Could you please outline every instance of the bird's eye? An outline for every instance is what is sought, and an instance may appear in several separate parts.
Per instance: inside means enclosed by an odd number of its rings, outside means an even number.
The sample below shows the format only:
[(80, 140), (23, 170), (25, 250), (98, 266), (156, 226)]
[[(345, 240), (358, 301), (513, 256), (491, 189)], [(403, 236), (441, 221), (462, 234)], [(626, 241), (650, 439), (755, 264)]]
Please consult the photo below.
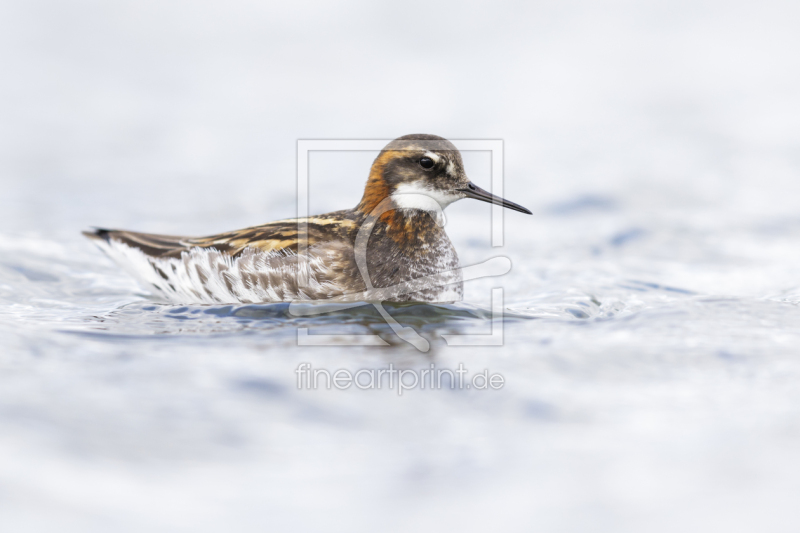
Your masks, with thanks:
[(432, 159), (428, 157), (422, 157), (419, 161), (419, 163), (422, 168), (427, 170), (433, 168), (435, 164), (433, 160), (434, 159)]

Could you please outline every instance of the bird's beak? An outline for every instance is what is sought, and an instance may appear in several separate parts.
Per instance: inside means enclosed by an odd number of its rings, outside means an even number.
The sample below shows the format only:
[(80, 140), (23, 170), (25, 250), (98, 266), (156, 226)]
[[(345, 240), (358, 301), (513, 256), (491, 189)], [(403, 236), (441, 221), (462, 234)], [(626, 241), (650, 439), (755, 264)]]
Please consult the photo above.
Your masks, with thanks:
[(529, 210), (515, 203), (506, 200), (497, 196), (493, 195), (470, 182), (466, 188), (457, 189), (458, 191), (463, 192), (467, 198), (471, 198), (491, 203), (517, 211), (528, 214), (533, 214)]

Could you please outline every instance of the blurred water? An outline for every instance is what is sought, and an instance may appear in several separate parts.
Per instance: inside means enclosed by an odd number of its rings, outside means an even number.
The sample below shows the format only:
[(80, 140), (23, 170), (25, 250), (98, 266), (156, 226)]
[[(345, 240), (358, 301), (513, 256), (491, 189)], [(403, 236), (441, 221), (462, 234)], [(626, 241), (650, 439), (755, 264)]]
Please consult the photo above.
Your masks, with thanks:
[[(33, 0), (0, 2), (0, 454), (0, 517), (9, 531), (513, 530), (518, 531), (795, 531), (800, 490), (800, 246), (800, 58), (800, 10), (793, 2), (508, 2), (445, 4), (193, 2), (114, 2)], [(312, 318), (291, 317), (285, 305), (175, 306), (154, 301), (78, 233), (92, 224), (174, 234), (209, 234), (294, 215), (296, 139), (390, 137), (426, 131), (453, 138), (499, 138), (505, 141), (505, 197), (533, 209), (534, 217), (506, 213), (504, 248), (490, 247), (489, 206), (463, 200), (447, 209), (448, 230), (465, 265), (506, 254), (514, 264), (509, 275), (469, 282), (464, 303), (447, 306), (386, 306), (395, 318), (432, 340), (426, 354), (398, 341), (369, 307)], [(507, 384), (499, 391), (451, 390), (377, 391), (297, 390), (295, 370), (302, 361), (322, 369), (458, 367), (501, 374)], [(311, 207), (317, 213), (357, 203), (373, 153), (313, 153), (311, 160)], [(503, 287), (507, 313), (501, 347), (448, 347), (442, 333), (489, 333), (493, 287)], [(297, 346), (296, 327), (316, 333), (375, 333), (391, 342), (387, 347)], [(464, 154), (468, 171), (478, 185), (489, 186), (487, 154)]]

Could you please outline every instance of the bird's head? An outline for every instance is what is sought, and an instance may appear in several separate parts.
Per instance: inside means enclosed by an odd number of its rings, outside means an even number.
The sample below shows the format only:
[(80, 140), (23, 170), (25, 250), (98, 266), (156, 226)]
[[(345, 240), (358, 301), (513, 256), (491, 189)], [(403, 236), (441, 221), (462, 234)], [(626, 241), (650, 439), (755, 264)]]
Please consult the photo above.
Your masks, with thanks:
[(532, 214), (526, 208), (493, 195), (472, 183), (466, 174), (460, 152), (450, 141), (434, 135), (414, 134), (401, 137), (390, 142), (381, 152), (373, 163), (363, 197), (357, 208), (368, 215), (387, 198), (391, 198), (392, 208), (432, 211), (440, 212), (432, 202), (433, 200), (443, 209), (453, 202), (465, 198), (471, 198), (500, 205), (527, 214)]

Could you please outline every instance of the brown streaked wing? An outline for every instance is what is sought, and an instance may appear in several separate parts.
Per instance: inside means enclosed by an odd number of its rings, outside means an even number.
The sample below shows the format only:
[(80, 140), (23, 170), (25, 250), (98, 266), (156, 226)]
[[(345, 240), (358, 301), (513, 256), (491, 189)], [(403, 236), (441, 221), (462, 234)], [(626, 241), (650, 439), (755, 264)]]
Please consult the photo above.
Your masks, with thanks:
[(285, 220), (206, 237), (185, 239), (185, 244), (189, 247), (214, 248), (235, 256), (239, 254), (246, 248), (253, 248), (267, 252), (272, 251), (297, 250), (297, 220)]
[[(232, 256), (237, 256), (247, 248), (254, 248), (265, 252), (276, 251), (298, 251), (298, 219), (278, 221), (262, 225), (200, 238), (140, 233), (131, 231), (98, 229), (92, 232), (84, 232), (89, 238), (118, 241), (140, 250), (145, 254), (155, 257), (179, 257), (183, 252), (195, 247), (204, 248), (212, 248)], [(308, 244), (312, 245), (316, 243), (333, 240), (353, 241), (350, 237), (358, 229), (355, 221), (343, 216), (343, 211), (321, 216), (308, 218)]]
[[(186, 241), (188, 245), (208, 248), (212, 247), (236, 256), (246, 248), (254, 248), (265, 252), (276, 251), (292, 251), (296, 253), (298, 249), (298, 219), (271, 222), (267, 224), (198, 239), (190, 239)], [(308, 246), (321, 242), (344, 239), (349, 241), (348, 237), (357, 226), (354, 221), (348, 219), (336, 217), (308, 217)]]

